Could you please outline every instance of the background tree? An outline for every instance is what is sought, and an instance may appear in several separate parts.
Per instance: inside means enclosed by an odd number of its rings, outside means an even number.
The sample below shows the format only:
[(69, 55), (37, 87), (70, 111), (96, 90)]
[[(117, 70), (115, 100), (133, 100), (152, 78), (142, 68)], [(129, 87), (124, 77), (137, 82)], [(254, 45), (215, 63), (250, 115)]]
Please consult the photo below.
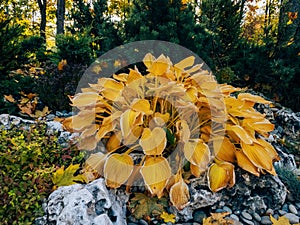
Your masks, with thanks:
[(57, 26), (57, 30), (56, 33), (59, 34), (63, 34), (64, 32), (64, 28), (65, 12), (65, 0), (57, 0), (57, 11), (56, 15), (57, 23), (56, 22)]

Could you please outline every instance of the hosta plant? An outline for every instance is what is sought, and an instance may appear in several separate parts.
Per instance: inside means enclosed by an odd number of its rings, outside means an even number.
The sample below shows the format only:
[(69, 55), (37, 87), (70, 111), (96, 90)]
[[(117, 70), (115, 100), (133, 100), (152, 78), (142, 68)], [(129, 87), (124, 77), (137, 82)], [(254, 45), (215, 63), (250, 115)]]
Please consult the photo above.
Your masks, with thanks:
[(127, 73), (113, 74), (111, 78), (100, 78), (96, 84), (92, 84), (71, 98), (72, 105), (78, 109), (78, 114), (64, 120), (65, 128), (72, 131), (81, 132), (79, 144), (79, 149), (100, 151), (86, 160), (86, 176), (93, 180), (95, 175), (104, 177), (107, 185), (112, 188), (117, 188), (124, 184), (130, 187), (134, 181), (140, 178), (151, 194), (160, 197), (168, 191), (172, 204), (179, 209), (185, 208), (189, 201), (189, 192), (187, 182), (190, 177), (207, 177), (209, 187), (214, 193), (226, 187), (232, 187), (235, 183), (235, 176), (234, 167), (237, 165), (257, 176), (266, 173), (275, 174), (272, 162), (279, 158), (272, 146), (263, 139), (275, 127), (265, 117), (253, 108), (255, 103), (270, 103), (261, 97), (246, 93), (242, 90), (228, 85), (218, 85), (212, 74), (200, 65), (194, 65), (194, 57), (188, 57), (174, 65), (169, 58), (162, 55), (157, 58), (148, 53), (144, 58), (143, 62), (147, 68), (147, 74), (143, 76), (136, 67)]

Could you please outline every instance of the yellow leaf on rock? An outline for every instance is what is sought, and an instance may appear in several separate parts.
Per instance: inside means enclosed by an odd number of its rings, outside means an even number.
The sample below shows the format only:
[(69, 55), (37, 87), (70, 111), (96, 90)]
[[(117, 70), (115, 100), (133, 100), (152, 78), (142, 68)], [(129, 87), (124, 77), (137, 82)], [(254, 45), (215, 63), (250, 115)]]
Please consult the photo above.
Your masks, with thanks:
[(172, 222), (170, 223), (175, 223), (176, 222), (175, 217), (175, 215), (173, 214), (169, 214), (165, 212), (163, 212), (160, 216), (164, 221), (165, 223)]
[(145, 155), (161, 155), (164, 150), (166, 146), (167, 141), (165, 132), (162, 128), (158, 127), (155, 127), (152, 131), (148, 128), (144, 128), (143, 133), (139, 142), (139, 143), (143, 149)]
[(209, 188), (214, 192), (216, 192), (228, 186), (233, 186), (235, 182), (234, 166), (230, 163), (223, 162), (221, 163), (214, 163), (210, 166), (208, 174), (208, 178)]
[(169, 164), (167, 160), (163, 157), (147, 157), (140, 171), (141, 174), (144, 180), (145, 184), (153, 196), (154, 195), (157, 195), (159, 199), (161, 196), (162, 198), (163, 192), (171, 175), (171, 169)]
[(170, 190), (169, 194), (171, 203), (179, 210), (181, 210), (185, 207), (186, 207), (189, 202), (190, 197), (189, 192), (188, 186), (187, 185), (182, 178), (181, 176), (180, 179), (180, 180), (173, 185)]
[(175, 69), (179, 69), (183, 71), (185, 68), (190, 67), (194, 65), (195, 57), (193, 56), (189, 56), (191, 57), (188, 57), (182, 60), (176, 64), (174, 65)]
[(111, 155), (106, 159), (104, 167), (104, 176), (106, 181), (106, 185), (109, 187), (113, 188), (117, 188), (124, 184), (132, 173), (134, 164), (132, 159), (129, 155), (125, 154), (116, 154), (116, 153)]
[(272, 215), (270, 215), (270, 219), (272, 223), (272, 225), (290, 225), (289, 219), (283, 215), (284, 216), (279, 217), (277, 221)]

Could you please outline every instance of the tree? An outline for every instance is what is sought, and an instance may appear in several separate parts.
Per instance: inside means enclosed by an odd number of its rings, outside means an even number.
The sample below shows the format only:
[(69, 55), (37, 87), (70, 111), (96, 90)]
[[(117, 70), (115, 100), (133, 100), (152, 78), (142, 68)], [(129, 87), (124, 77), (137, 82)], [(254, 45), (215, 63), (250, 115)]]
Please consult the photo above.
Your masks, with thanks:
[(37, 0), (40, 12), (41, 19), (40, 26), (40, 36), (44, 38), (46, 41), (46, 27), (47, 19), (47, 15), (46, 10), (47, 12), (47, 0)]
[(57, 0), (57, 11), (56, 15), (57, 19), (57, 32), (55, 33), (59, 34), (63, 34), (64, 32), (64, 27), (65, 11), (65, 0)]

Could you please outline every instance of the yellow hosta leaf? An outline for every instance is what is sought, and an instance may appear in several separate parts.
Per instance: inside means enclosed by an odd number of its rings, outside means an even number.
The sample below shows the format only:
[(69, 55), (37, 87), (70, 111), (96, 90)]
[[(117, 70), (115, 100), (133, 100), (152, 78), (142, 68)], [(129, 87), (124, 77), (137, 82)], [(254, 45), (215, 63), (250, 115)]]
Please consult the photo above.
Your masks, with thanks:
[(273, 158), (272, 160), (272, 156), (270, 156), (268, 151), (263, 147), (260, 145), (256, 143), (254, 143), (251, 145), (246, 144), (242, 142), (241, 145), (243, 153), (247, 156), (247, 157), (254, 165), (260, 169), (263, 169), (273, 175), (276, 175), (276, 173), (272, 164)]
[(175, 223), (176, 222), (175, 217), (177, 217), (173, 214), (169, 214), (165, 212), (163, 212), (160, 216), (164, 221), (165, 223), (172, 222), (170, 223)]
[(243, 100), (241, 101), (246, 101), (255, 103), (270, 104), (271, 102), (266, 100), (263, 98), (259, 96), (250, 94), (251, 93), (241, 93), (238, 95), (238, 99)]
[(95, 112), (92, 110), (83, 110), (85, 111), (81, 111), (76, 115), (71, 117), (66, 120), (65, 125), (67, 127), (70, 129), (73, 129), (77, 131), (83, 130), (85, 128), (90, 126), (95, 120)]
[(80, 107), (87, 106), (91, 106), (95, 105), (99, 97), (99, 94), (95, 92), (82, 92), (84, 93), (79, 93), (74, 96), (74, 98), (72, 98), (72, 106)]
[(158, 112), (156, 112), (153, 117), (150, 121), (149, 123), (149, 127), (151, 130), (155, 128), (156, 127), (164, 127), (165, 125), (168, 121), (170, 117), (170, 114), (168, 113), (162, 114)]
[(258, 140), (257, 138), (257, 143), (258, 143), (267, 150), (267, 151), (269, 155), (272, 159), (274, 161), (279, 161), (280, 159), (279, 155), (278, 154), (274, 148), (271, 144), (264, 140), (259, 138)]
[(163, 192), (171, 175), (171, 169), (169, 164), (167, 160), (163, 157), (147, 157), (140, 171), (141, 174), (144, 180), (145, 184), (153, 196), (154, 195), (157, 195), (159, 199), (161, 196), (162, 198)]
[(160, 55), (152, 64), (148, 69), (149, 72), (156, 76), (160, 76), (167, 72), (171, 64), (170, 60), (166, 57), (164, 55)]
[(144, 58), (143, 61), (143, 62), (147, 68), (150, 68), (155, 60), (155, 58), (151, 53), (147, 53)]
[(145, 155), (161, 155), (166, 146), (167, 140), (165, 131), (161, 128), (159, 127), (155, 127), (152, 131), (148, 128), (144, 128), (143, 133), (139, 142), (139, 143), (143, 149)]
[(235, 152), (235, 147), (233, 143), (226, 137), (224, 137), (224, 139), (214, 141), (214, 150), (217, 158), (223, 161), (230, 162), (234, 163), (236, 161)]
[(181, 176), (180, 179), (180, 180), (173, 185), (170, 190), (169, 194), (171, 203), (179, 210), (181, 210), (185, 207), (186, 207), (189, 202), (190, 197), (189, 192), (188, 186), (187, 185), (182, 178)]
[(96, 135), (96, 139), (99, 141), (108, 133), (114, 130), (114, 129), (116, 125), (113, 121), (113, 117), (111, 116), (109, 116), (104, 118), (101, 125), (99, 125), (99, 129)]
[(91, 168), (92, 170), (97, 172), (98, 174), (102, 176), (103, 174), (103, 169), (105, 161), (106, 155), (100, 152), (97, 153), (93, 154), (92, 153), (89, 157), (85, 162), (85, 167)]
[(104, 80), (100, 81), (100, 83), (103, 87), (104, 88), (101, 92), (102, 96), (109, 100), (115, 101), (113, 100), (115, 100), (120, 96), (121, 92), (122, 91), (124, 87), (123, 84), (112, 79), (106, 78), (102, 78)]
[(192, 175), (198, 178), (205, 172), (207, 168), (202, 166), (203, 167), (196, 165), (195, 165), (191, 163), (190, 164), (190, 170)]
[(76, 184), (76, 182), (85, 182), (85, 179), (83, 175), (82, 174), (75, 176), (74, 177), (75, 172), (77, 172), (80, 166), (79, 164), (74, 164), (76, 165), (70, 165), (65, 171), (64, 166), (63, 166), (55, 171), (52, 178), (53, 183), (57, 186), (66, 186), (74, 184)]
[(143, 123), (142, 115), (140, 112), (136, 112), (130, 109), (128, 109), (121, 115), (120, 120), (120, 126), (122, 134), (122, 137), (126, 137), (127, 136), (131, 133), (133, 128)]
[[(226, 128), (227, 132), (229, 136), (232, 136), (232, 133), (238, 137), (241, 141), (242, 142), (248, 144), (252, 144), (253, 142), (252, 138), (251, 137), (241, 126), (237, 125), (227, 125)], [(235, 139), (234, 136), (233, 139)]]
[(184, 144), (184, 155), (187, 160), (191, 163), (203, 169), (206, 168), (210, 160), (210, 152), (208, 146), (200, 139), (201, 140), (194, 141), (190, 141)]
[(180, 142), (181, 142), (185, 143), (189, 141), (190, 137), (190, 130), (188, 125), (186, 121), (184, 120), (178, 120), (176, 123), (176, 134), (178, 137)]
[(230, 163), (223, 162), (221, 163), (214, 163), (210, 166), (208, 174), (208, 178), (209, 188), (214, 192), (216, 192), (228, 186), (231, 187), (235, 184), (235, 179), (234, 166)]
[(141, 136), (143, 132), (143, 130), (144, 128), (140, 126), (138, 126), (134, 127), (131, 131), (127, 136), (123, 137), (123, 144), (127, 146), (130, 145), (134, 144)]
[(84, 150), (93, 150), (97, 147), (98, 141), (95, 136), (90, 136), (85, 138), (84, 138), (80, 140), (77, 147), (79, 148), (77, 149)]
[(259, 177), (260, 175), (259, 170), (247, 157), (242, 151), (238, 150), (237, 150), (235, 154), (236, 156), (238, 165), (243, 169)]
[(275, 126), (268, 120), (264, 118), (258, 118), (260, 119), (254, 118), (247, 118), (243, 120), (243, 126), (246, 126), (256, 131), (261, 134), (265, 134), (265, 133), (273, 131)]
[(108, 140), (106, 144), (106, 148), (108, 152), (114, 151), (115, 150), (119, 148), (121, 144), (122, 138), (121, 132), (115, 132), (117, 133), (113, 133)]
[(195, 57), (193, 56), (189, 56), (191, 57), (188, 57), (182, 60), (181, 61), (174, 65), (175, 69), (179, 69), (183, 71), (185, 68), (193, 66), (195, 59)]
[(119, 187), (127, 181), (133, 170), (134, 165), (133, 160), (129, 155), (125, 154), (116, 154), (116, 153), (111, 155), (106, 159), (104, 167), (104, 176), (106, 181), (106, 185), (109, 187), (114, 188), (118, 188)]
[(153, 112), (150, 108), (150, 104), (148, 100), (144, 99), (135, 99), (131, 104), (131, 109), (137, 112), (139, 112), (143, 113), (147, 115), (151, 115)]
[(98, 127), (96, 124), (92, 124), (84, 130), (81, 134), (80, 137), (83, 139), (88, 137), (91, 136), (95, 135), (96, 131), (97, 133)]

